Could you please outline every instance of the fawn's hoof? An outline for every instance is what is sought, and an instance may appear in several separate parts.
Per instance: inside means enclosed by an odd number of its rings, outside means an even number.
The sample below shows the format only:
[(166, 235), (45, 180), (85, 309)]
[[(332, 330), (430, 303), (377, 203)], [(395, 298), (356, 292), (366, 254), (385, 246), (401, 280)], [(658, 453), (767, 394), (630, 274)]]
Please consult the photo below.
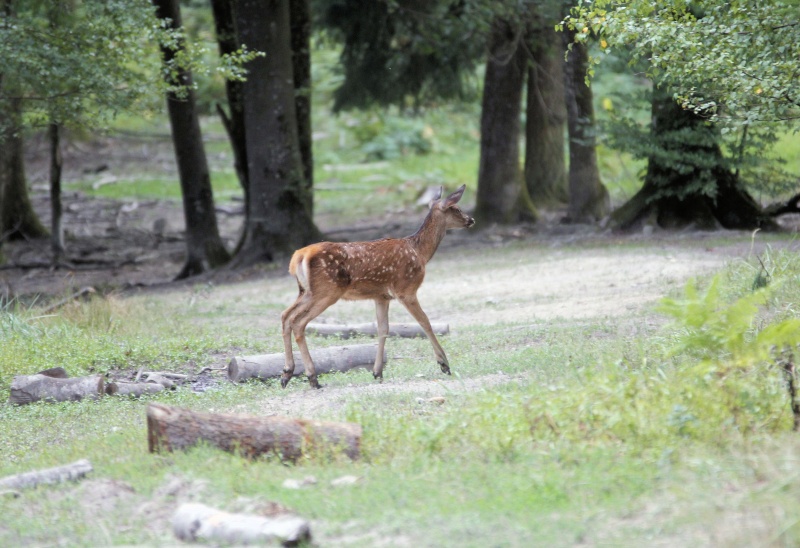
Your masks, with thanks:
[(315, 375), (308, 378), (310, 386), (315, 389), (319, 389), (322, 387), (319, 383), (316, 375)]
[(375, 380), (382, 383), (383, 379), (383, 377), (382, 372), (378, 373), (374, 373), (373, 371), (373, 376)]
[(442, 372), (448, 375), (451, 375), (451, 372), (448, 364), (439, 362), (440, 367)]
[(291, 379), (291, 377), (290, 375), (288, 376), (284, 374), (284, 375), (281, 376), (281, 387), (285, 389)]

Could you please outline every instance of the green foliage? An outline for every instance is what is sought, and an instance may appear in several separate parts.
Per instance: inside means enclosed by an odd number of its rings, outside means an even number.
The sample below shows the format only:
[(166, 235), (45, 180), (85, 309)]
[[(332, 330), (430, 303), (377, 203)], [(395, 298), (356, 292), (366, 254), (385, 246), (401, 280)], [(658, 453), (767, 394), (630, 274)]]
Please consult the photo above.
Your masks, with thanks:
[(372, 118), (354, 128), (354, 134), (359, 143), (367, 161), (395, 159), (410, 154), (425, 155), (433, 149), (433, 130), (422, 118), (391, 117), (387, 118), (376, 113)]
[(800, 99), (797, 76), (800, 66), (800, 45), (796, 39), (798, 24), (797, 15), (800, 4), (795, 0), (764, 2), (756, 0), (738, 0), (731, 2), (702, 1), (690, 2), (667, 0), (652, 1), (636, 0), (621, 2), (602, 0), (580, 5), (566, 23), (580, 30), (579, 39), (586, 39), (590, 33), (601, 35), (604, 48), (631, 45), (633, 59), (646, 61), (648, 75), (679, 91), (678, 96), (684, 105), (717, 118), (745, 125), (766, 120), (792, 122), (800, 117)]
[(473, 69), (483, 59), (484, 37), (494, 11), (505, 3), (478, 1), (454, 2), (447, 0), (423, 3), (400, 1), (379, 1), (366, 3), (355, 0), (314, 0), (311, 11), (316, 14), (318, 24), (343, 44), (341, 63), (344, 76), (335, 94), (334, 110), (393, 104), (401, 106), (427, 104), (442, 98), (463, 98), (474, 94)]
[(10, 13), (0, 13), (0, 57), (4, 60), (2, 69), (3, 79), (0, 91), (0, 104), (12, 98), (23, 98), (27, 124), (40, 125), (54, 120), (62, 124), (95, 126), (106, 124), (117, 112), (132, 108), (158, 89), (153, 77), (159, 71), (155, 47), (162, 34), (155, 25), (150, 3), (146, 0), (84, 0), (76, 2), (46, 2), (16, 1), (10, 3)]
[(778, 288), (776, 283), (758, 288), (729, 304), (723, 301), (719, 277), (714, 277), (704, 293), (699, 293), (693, 282), (686, 285), (684, 299), (663, 299), (660, 310), (676, 319), (681, 329), (676, 339), (675, 352), (686, 352), (706, 362), (718, 363), (723, 360), (728, 366), (749, 368), (760, 365), (771, 358), (776, 350), (781, 351), (784, 347), (795, 348), (800, 342), (800, 318), (786, 318), (757, 327), (758, 314)]

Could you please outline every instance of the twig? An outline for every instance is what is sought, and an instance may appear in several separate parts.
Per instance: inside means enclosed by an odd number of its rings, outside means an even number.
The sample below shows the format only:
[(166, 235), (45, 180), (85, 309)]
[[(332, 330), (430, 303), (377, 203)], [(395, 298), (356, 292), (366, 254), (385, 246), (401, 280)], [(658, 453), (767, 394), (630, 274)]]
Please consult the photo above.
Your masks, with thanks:
[(69, 296), (57, 302), (46, 308), (43, 312), (43, 314), (48, 314), (62, 307), (67, 304), (87, 295), (95, 293), (96, 291), (92, 286), (88, 286), (83, 288)]

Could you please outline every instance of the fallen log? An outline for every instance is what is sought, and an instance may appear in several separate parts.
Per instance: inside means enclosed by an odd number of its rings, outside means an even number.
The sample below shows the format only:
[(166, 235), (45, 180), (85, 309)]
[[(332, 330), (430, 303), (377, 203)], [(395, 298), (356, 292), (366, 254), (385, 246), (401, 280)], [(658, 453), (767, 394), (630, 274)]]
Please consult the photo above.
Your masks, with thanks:
[(249, 458), (275, 454), (285, 461), (295, 461), (303, 455), (325, 453), (342, 453), (354, 460), (360, 457), (361, 425), (352, 423), (312, 421), (276, 416), (258, 416), (202, 413), (180, 408), (151, 403), (147, 409), (148, 445), (150, 453), (187, 449), (203, 441), (229, 452), (241, 454)]
[(10, 476), (0, 479), (0, 489), (7, 489), (12, 490), (33, 487), (44, 484), (53, 484), (68, 481), (74, 481), (80, 479), (93, 470), (91, 463), (87, 459), (82, 459), (67, 465), (41, 470), (34, 471)]
[(105, 394), (104, 378), (102, 374), (71, 378), (57, 378), (42, 374), (33, 375), (18, 375), (13, 378), (10, 389), (9, 403), (23, 405), (42, 400), (55, 402), (70, 401), (78, 401), (86, 398), (91, 399), (98, 399)]
[(152, 394), (157, 393), (166, 389), (163, 385), (156, 383), (152, 383), (116, 382), (106, 384), (106, 394), (109, 395), (126, 396), (139, 397), (146, 394)]
[(236, 514), (219, 510), (197, 503), (184, 503), (178, 509), (172, 519), (173, 532), (178, 539), (189, 542), (204, 541), (219, 545), (243, 545), (273, 543), (279, 543), (285, 546), (293, 546), (311, 541), (310, 525), (306, 519), (290, 514), (282, 514), (270, 517), (248, 514)]
[(166, 389), (175, 389), (175, 382), (162, 373), (157, 373), (153, 372), (147, 374), (146, 383), (153, 384), (157, 384), (161, 386)]
[[(309, 323), (305, 332), (322, 336), (337, 336), (343, 339), (347, 339), (359, 335), (371, 336), (373, 337), (377, 336), (377, 323), (350, 324), (348, 325), (342, 324)], [(425, 333), (419, 325), (414, 323), (389, 324), (389, 336), (405, 338), (426, 337)], [(449, 333), (449, 324), (445, 323), (432, 323), (432, 329), (436, 335), (445, 335)]]
[[(359, 367), (372, 368), (377, 352), (377, 344), (354, 345), (331, 347), (312, 350), (311, 354), (317, 374), (328, 373), (333, 371), (344, 372)], [(234, 356), (228, 364), (228, 379), (233, 382), (242, 382), (251, 378), (257, 378), (263, 380), (280, 377), (285, 363), (284, 353), (276, 354), (245, 356)], [(304, 365), (299, 352), (294, 352), (295, 366), (294, 376), (298, 376), (304, 374)], [(384, 363), (386, 360), (386, 353), (384, 352)]]

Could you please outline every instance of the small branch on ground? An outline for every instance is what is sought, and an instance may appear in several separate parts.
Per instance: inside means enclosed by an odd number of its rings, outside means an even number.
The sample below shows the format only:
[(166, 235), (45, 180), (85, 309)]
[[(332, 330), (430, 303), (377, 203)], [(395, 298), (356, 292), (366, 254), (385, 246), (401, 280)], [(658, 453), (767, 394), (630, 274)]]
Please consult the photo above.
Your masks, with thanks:
[(8, 489), (13, 490), (33, 487), (44, 484), (53, 484), (68, 481), (75, 481), (81, 479), (87, 474), (93, 470), (91, 463), (87, 459), (82, 459), (67, 465), (48, 469), (34, 471), (5, 477), (0, 479), (0, 489)]

